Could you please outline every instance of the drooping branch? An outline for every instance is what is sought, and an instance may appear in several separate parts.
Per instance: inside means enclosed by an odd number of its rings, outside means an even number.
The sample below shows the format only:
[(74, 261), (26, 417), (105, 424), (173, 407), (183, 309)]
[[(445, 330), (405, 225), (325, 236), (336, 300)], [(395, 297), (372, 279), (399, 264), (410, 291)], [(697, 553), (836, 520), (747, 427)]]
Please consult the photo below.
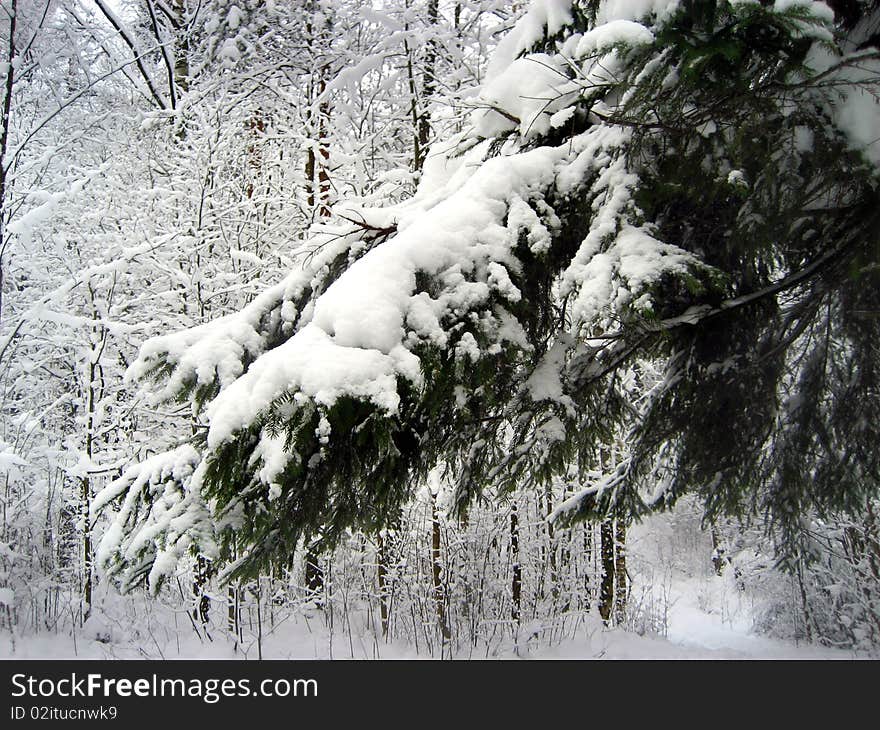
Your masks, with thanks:
[[(735, 311), (792, 288), (820, 274), (855, 245), (855, 240), (850, 240), (807, 266), (765, 287), (741, 296), (725, 300), (716, 306), (700, 305), (691, 307), (679, 315), (654, 322), (639, 323), (636, 329), (637, 333), (634, 339), (632, 330), (613, 332), (589, 338), (607, 343), (578, 358), (571, 365), (576, 374), (574, 378), (577, 387), (581, 388), (599, 380), (615, 370), (633, 354), (650, 336), (670, 331), (688, 325), (697, 325), (724, 314)], [(603, 352), (607, 356), (600, 361), (597, 356)]]

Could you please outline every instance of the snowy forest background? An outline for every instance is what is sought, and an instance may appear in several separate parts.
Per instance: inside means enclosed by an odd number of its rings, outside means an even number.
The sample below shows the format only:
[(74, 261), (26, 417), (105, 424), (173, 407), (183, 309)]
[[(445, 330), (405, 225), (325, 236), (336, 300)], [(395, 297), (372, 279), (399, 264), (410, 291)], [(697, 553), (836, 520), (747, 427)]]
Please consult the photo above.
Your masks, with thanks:
[[(878, 404), (877, 300), (876, 177), (880, 132), (876, 2), (758, 2), (414, 0), (1, 0), (0, 227), (0, 655), (147, 657), (850, 656), (880, 647), (880, 550), (875, 429)], [(718, 477), (684, 489), (656, 456), (631, 494), (622, 487), (645, 441), (631, 438), (647, 421), (663, 443), (675, 438), (650, 408), (672, 379), (674, 355), (645, 338), (692, 327), (728, 308), (755, 289), (777, 296), (785, 349), (773, 389), (742, 368), (729, 400), (696, 395), (682, 417), (717, 448), (749, 425), (735, 414), (738, 399), (774, 403), (774, 433), (787, 433), (804, 400), (837, 404), (797, 368), (817, 361), (809, 338), (836, 327), (838, 283), (819, 293), (804, 282), (832, 259), (802, 252), (803, 275), (777, 250), (714, 300), (706, 293), (724, 287), (699, 250), (669, 239), (660, 216), (650, 225), (630, 165), (636, 153), (656, 160), (677, 143), (627, 135), (675, 125), (667, 101), (705, 148), (672, 164), (668, 186), (700, 186), (703, 172), (727, 197), (684, 212), (698, 234), (717, 229), (714, 206), (735, 205), (737, 225), (779, 211), (777, 231), (809, 229), (811, 217), (864, 204), (855, 223), (840, 219), (804, 238), (836, 244), (846, 230), (866, 249), (845, 265), (862, 269), (859, 336), (825, 334), (825, 362), (839, 363), (847, 408), (827, 411), (860, 426), (822, 432), (819, 417), (803, 420), (818, 436), (779, 447), (765, 432), (757, 456), (779, 465), (792, 454), (812, 465), (804, 482), (833, 483), (844, 498), (815, 497), (808, 485), (779, 497), (772, 478), (721, 478), (729, 454), (718, 456)], [(729, 116), (714, 64), (740, 69), (764, 119)], [(771, 129), (779, 107), (790, 143), (737, 149), (745, 164), (711, 161), (743, 129)], [(694, 35), (689, 58), (675, 58), (668, 28), (683, 17), (721, 29)], [(832, 479), (809, 459), (822, 450), (847, 455)], [(561, 262), (557, 247), (572, 219), (581, 221), (574, 252)], [(791, 152), (772, 177), (762, 167), (777, 145)], [(431, 427), (410, 439), (401, 424), (412, 411)], [(791, 48), (751, 31), (783, 28)], [(564, 212), (563, 194), (587, 202), (579, 213)], [(735, 357), (705, 371), (737, 373)], [(750, 496), (718, 495), (721, 480)], [(797, 216), (778, 201), (801, 195)], [(681, 101), (670, 88), (697, 88)], [(580, 361), (572, 383), (560, 373)]]

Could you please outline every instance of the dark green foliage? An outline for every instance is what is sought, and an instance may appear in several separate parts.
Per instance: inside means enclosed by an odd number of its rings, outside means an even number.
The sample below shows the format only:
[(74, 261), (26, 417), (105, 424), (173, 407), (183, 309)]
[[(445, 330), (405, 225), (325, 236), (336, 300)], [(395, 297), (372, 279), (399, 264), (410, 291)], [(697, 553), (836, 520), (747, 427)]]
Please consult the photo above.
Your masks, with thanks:
[[(799, 517), (808, 510), (846, 509), (877, 488), (878, 394), (877, 240), (879, 203), (873, 169), (850, 150), (829, 121), (829, 95), (811, 84), (805, 57), (814, 41), (799, 30), (815, 22), (803, 7), (776, 14), (756, 5), (731, 7), (726, 3), (690, 3), (658, 33), (655, 45), (629, 51), (631, 74), (619, 82), (625, 98), (604, 121), (634, 128), (626, 159), (640, 177), (636, 202), (659, 239), (696, 254), (711, 269), (661, 280), (652, 287), (653, 309), (630, 312), (607, 345), (589, 348), (567, 332), (566, 303), (555, 298), (552, 286), (582, 240), (596, 200), (587, 195), (547, 198), (562, 222), (547, 253), (537, 256), (522, 241), (516, 252), (520, 265), (510, 276), (523, 295), (519, 303), (498, 302), (522, 327), (531, 349), (509, 346), (474, 363), (455, 359), (454, 348), (417, 348), (426, 382), (418, 393), (407, 389), (399, 415), (388, 419), (367, 406), (344, 399), (326, 414), (333, 432), (324, 448), (315, 440), (316, 411), (299, 412), (283, 425), (297, 462), (286, 470), (280, 505), (252, 514), (236, 537), (251, 548), (252, 564), (291, 554), (301, 532), (315, 532), (331, 542), (349, 525), (369, 530), (382, 526), (435, 464), (445, 462), (461, 508), (491, 486), (504, 490), (580, 474), (595, 466), (600, 446), (626, 436), (631, 453), (612, 485), (567, 518), (623, 511), (637, 515), (669, 504), (680, 494), (697, 489), (704, 497), (707, 515), (766, 513), (788, 547), (796, 543)], [(237, 472), (251, 455), (244, 436), (212, 457), (211, 483), (223, 501), (243, 501), (240, 486), (253, 482)], [(530, 399), (525, 381), (554, 345), (562, 351), (570, 406)], [(476, 311), (451, 327), (454, 341), (469, 330), (485, 353), (490, 342)], [(638, 396), (650, 379), (638, 363), (651, 362), (662, 378), (647, 395)], [(704, 312), (685, 325), (674, 320), (697, 306)], [(641, 69), (662, 50), (666, 56), (651, 74)], [(320, 452), (321, 466), (307, 471), (303, 465)], [(594, 98), (577, 117), (584, 122)], [(673, 69), (678, 82), (663, 83)]]
[[(792, 36), (792, 24), (804, 16), (769, 14), (759, 7), (730, 14), (720, 2), (711, 13), (678, 16), (657, 39), (669, 47), (669, 65), (680, 70), (679, 83), (664, 91), (650, 78), (643, 93), (633, 94), (621, 117), (638, 128), (632, 150), (640, 157), (639, 205), (664, 240), (696, 253), (722, 274), (723, 289), (703, 296), (663, 292), (659, 318), (671, 318), (695, 304), (709, 303), (709, 314), (693, 325), (664, 327), (642, 340), (633, 356), (642, 356), (650, 348), (663, 357), (666, 385), (652, 393), (648, 407), (631, 424), (631, 457), (622, 470), (621, 490), (662, 479), (665, 483), (664, 502), (694, 488), (703, 494), (708, 515), (766, 513), (786, 551), (797, 543), (800, 517), (810, 510), (856, 509), (880, 484), (875, 445), (880, 442), (877, 381), (879, 319), (875, 315), (880, 284), (877, 265), (880, 206), (875, 171), (847, 146), (828, 119), (828, 96), (809, 82), (810, 71), (802, 65), (811, 40)], [(746, 182), (742, 187), (725, 179), (724, 169), (737, 170)], [(602, 509), (598, 501), (585, 500), (581, 515)], [(639, 510), (655, 507), (631, 496)], [(807, 135), (811, 145), (798, 144)]]
[[(567, 145), (565, 137), (601, 124), (632, 131), (617, 151), (638, 181), (629, 222), (649, 229), (653, 238), (694, 255), (700, 264), (656, 280), (649, 287), (651, 306), (631, 304), (614, 313), (614, 325), (572, 323), (570, 298), (557, 289), (606, 194), (591, 187), (599, 171), (591, 171), (572, 195), (552, 187), (532, 207), (553, 232), (549, 249), (535, 254), (522, 235), (507, 273), (522, 296), (513, 302), (496, 293), (471, 311), (449, 312), (441, 323), (449, 338), (443, 347), (421, 340), (409, 348), (421, 362), (422, 384), (398, 381), (399, 409), (390, 416), (371, 404), (345, 396), (329, 407), (283, 395), (258, 421), (209, 454), (204, 494), (218, 502), (226, 554), (239, 556), (234, 571), (250, 575), (268, 564), (288, 562), (303, 537), (331, 546), (351, 527), (373, 532), (394, 521), (402, 504), (439, 464), (456, 487), (455, 504), (460, 509), (483, 495), (564, 479), (583, 486), (605, 445), (623, 440), (630, 455), (605, 482), (560, 516), (564, 520), (620, 514), (635, 517), (667, 506), (687, 491), (701, 494), (708, 515), (766, 515), (779, 537), (783, 556), (797, 551), (803, 515), (858, 509), (880, 486), (880, 201), (876, 168), (850, 147), (831, 119), (842, 88), (807, 65), (821, 24), (801, 5), (779, 13), (758, 3), (686, 2), (647, 45), (616, 49), (626, 64), (611, 85), (586, 90), (576, 102), (572, 121), (527, 146)], [(270, 500), (255, 452), (262, 431), (283, 438), (291, 457)], [(553, 398), (534, 398), (528, 378), (550, 362), (558, 369), (560, 394)], [(588, 1), (576, 7), (575, 31), (587, 31), (599, 5)], [(437, 297), (440, 284), (427, 274), (417, 277), (416, 290)], [(455, 348), (465, 336), (474, 338), (481, 355), (474, 360)], [(520, 339), (501, 336), (501, 322), (518, 328)], [(350, 259), (341, 256), (326, 281), (334, 280)], [(321, 291), (304, 290), (297, 312)], [(285, 338), (279, 333), (268, 333), (271, 347)], [(319, 435), (322, 418), (330, 427), (323, 441)], [(555, 39), (547, 39), (540, 48), (552, 53)], [(212, 393), (195, 394), (199, 404)]]

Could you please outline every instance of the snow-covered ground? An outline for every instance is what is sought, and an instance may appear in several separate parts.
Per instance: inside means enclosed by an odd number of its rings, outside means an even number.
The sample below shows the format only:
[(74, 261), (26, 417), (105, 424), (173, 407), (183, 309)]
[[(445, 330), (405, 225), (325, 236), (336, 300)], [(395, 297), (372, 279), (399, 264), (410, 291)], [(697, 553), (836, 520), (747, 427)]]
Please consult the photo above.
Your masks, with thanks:
[[(539, 646), (525, 638), (518, 647), (512, 642), (490, 658), (577, 659), (852, 659), (854, 652), (780, 641), (751, 634), (741, 628), (723, 623), (717, 615), (705, 613), (683, 595), (671, 613), (668, 638), (644, 635), (619, 629), (605, 629), (593, 618), (584, 622), (576, 638), (570, 638), (552, 646)], [(192, 631), (176, 639), (161, 631), (137, 645), (127, 641), (101, 641), (82, 635), (77, 637), (49, 634), (17, 638), (13, 644), (8, 635), (0, 636), (0, 657), (21, 659), (104, 658), (134, 659), (143, 658), (257, 659), (257, 646), (253, 644), (236, 649), (225, 637), (215, 637), (213, 641), (199, 640)], [(405, 659), (428, 658), (411, 647), (379, 641), (368, 635), (351, 638), (345, 634), (334, 635), (331, 648), (330, 634), (321, 618), (303, 616), (292, 619), (264, 639), (262, 650), (264, 659)], [(485, 651), (459, 653), (456, 658), (486, 659)]]
[[(862, 656), (852, 651), (772, 638), (755, 631), (756, 625), (769, 626), (766, 617), (785, 595), (787, 577), (772, 569), (772, 558), (761, 554), (746, 533), (730, 553), (734, 560), (719, 577), (714, 572), (711, 535), (701, 527), (700, 508), (685, 498), (670, 512), (631, 526), (627, 539), (627, 571), (631, 581), (626, 622), (621, 628), (606, 628), (597, 614), (563, 616), (554, 623), (524, 622), (516, 637), (510, 635), (472, 648), (457, 649), (452, 659), (850, 659)], [(209, 636), (190, 616), (189, 611), (143, 595), (124, 597), (104, 584), (96, 591), (94, 615), (82, 630), (14, 637), (0, 632), (0, 658), (241, 659), (335, 659), (402, 659), (439, 658), (440, 649), (383, 640), (362, 610), (355, 607), (344, 613), (337, 608), (332, 617), (312, 604), (293, 604), (264, 611), (258, 629), (253, 614), (246, 618), (249, 629), (238, 644), (224, 631), (223, 596), (218, 596)]]
[[(521, 658), (538, 659), (855, 659), (854, 652), (772, 639), (751, 633), (749, 615), (744, 605), (734, 611), (723, 603), (729, 599), (727, 582), (722, 578), (683, 579), (679, 576), (664, 590), (668, 600), (666, 636), (603, 627), (597, 615), (582, 617), (572, 634), (549, 645), (530, 636), (532, 628), (524, 625), (519, 641), (509, 639), (486, 651), (485, 647), (457, 653), (454, 658), (493, 659)], [(143, 615), (140, 626), (126, 626), (105, 616), (93, 621), (75, 636), (49, 633), (12, 639), (8, 634), (0, 635), (0, 658), (58, 659), (62, 658), (117, 659), (153, 658), (256, 659), (259, 651), (254, 638), (237, 647), (222, 633), (209, 639), (196, 634), (185, 612), (172, 613), (157, 606), (151, 615)], [(262, 656), (273, 659), (406, 659), (427, 658), (424, 648), (384, 642), (353, 619), (351, 631), (341, 624), (329, 629), (321, 612), (310, 607), (264, 628)]]

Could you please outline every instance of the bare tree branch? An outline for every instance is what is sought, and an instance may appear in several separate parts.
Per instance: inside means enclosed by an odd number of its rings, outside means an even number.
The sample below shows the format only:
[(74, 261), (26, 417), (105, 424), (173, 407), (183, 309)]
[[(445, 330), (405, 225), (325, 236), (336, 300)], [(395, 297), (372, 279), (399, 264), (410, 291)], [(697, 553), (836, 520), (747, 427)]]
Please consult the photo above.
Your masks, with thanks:
[(133, 54), (133, 59), (153, 98), (161, 110), (166, 110), (169, 106), (158, 92), (142, 60), (145, 54), (141, 53), (138, 48), (135, 40), (124, 26), (121, 21), (107, 6), (103, 0), (95, 0), (95, 3), (126, 44)]

